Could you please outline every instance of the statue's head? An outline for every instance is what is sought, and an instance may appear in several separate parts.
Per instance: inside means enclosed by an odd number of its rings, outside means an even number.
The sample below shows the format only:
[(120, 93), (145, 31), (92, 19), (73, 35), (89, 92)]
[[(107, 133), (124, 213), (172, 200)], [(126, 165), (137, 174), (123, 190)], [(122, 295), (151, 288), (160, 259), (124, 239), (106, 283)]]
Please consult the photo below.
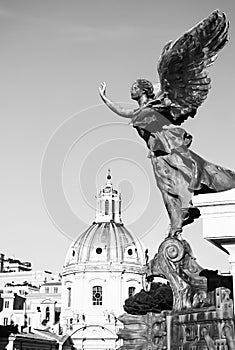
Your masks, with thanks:
[(139, 99), (144, 93), (148, 98), (152, 99), (155, 97), (154, 90), (153, 86), (151, 82), (145, 79), (137, 79), (133, 84), (131, 90), (131, 95), (132, 99)]

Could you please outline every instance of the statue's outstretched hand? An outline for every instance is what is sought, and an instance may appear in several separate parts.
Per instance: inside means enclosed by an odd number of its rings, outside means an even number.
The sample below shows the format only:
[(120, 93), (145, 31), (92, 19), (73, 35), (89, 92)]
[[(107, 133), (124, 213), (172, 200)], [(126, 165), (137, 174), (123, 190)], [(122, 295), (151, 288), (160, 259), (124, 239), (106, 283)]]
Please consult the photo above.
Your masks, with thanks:
[(100, 84), (99, 91), (100, 96), (103, 101), (113, 112), (122, 117), (128, 118), (132, 118), (134, 116), (134, 112), (132, 109), (130, 110), (125, 109), (118, 104), (110, 100), (106, 95), (106, 83), (104, 82)]
[(103, 100), (106, 96), (106, 83), (104, 82), (100, 84), (99, 91), (101, 97)]

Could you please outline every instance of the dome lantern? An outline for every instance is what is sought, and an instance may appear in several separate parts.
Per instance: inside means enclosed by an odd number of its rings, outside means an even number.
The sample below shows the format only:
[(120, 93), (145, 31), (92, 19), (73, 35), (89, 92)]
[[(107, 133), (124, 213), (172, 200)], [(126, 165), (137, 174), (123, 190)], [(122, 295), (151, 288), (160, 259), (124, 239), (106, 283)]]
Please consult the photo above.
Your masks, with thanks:
[(109, 222), (122, 223), (121, 216), (121, 196), (120, 196), (118, 191), (113, 189), (113, 186), (111, 181), (112, 177), (111, 176), (110, 169), (108, 169), (107, 181), (106, 182), (105, 186), (98, 192), (97, 199), (97, 206), (95, 223)]

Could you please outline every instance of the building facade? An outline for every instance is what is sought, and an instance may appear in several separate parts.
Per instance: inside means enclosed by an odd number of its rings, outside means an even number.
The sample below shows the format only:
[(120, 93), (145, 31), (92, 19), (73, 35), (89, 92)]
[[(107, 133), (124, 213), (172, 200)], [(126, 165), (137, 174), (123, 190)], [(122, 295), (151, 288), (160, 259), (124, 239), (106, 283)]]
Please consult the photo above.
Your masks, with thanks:
[(31, 263), (23, 263), (17, 259), (5, 258), (3, 254), (1, 255), (0, 292), (0, 325), (4, 326), (8, 326), (13, 324), (18, 325), (19, 330), (46, 327), (50, 327), (58, 332), (59, 332), (59, 319), (61, 307), (61, 282), (58, 274), (53, 274), (48, 271), (31, 271)]
[(199, 195), (194, 197), (194, 203), (200, 210), (202, 219), (202, 223), (203, 237), (209, 242), (214, 245), (219, 249), (228, 254), (228, 258), (230, 265), (230, 274), (233, 278), (233, 295), (235, 298), (235, 189), (231, 189), (231, 190), (219, 193), (205, 194)]

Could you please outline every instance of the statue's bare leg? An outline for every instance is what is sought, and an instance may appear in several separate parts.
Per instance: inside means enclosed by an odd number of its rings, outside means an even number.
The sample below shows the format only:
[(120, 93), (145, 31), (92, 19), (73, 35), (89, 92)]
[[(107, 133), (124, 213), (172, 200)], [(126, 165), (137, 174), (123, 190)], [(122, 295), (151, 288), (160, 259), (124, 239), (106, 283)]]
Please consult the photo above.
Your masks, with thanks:
[(182, 226), (192, 222), (194, 218), (199, 217), (200, 213), (198, 209), (193, 207), (192, 200), (193, 193), (189, 190), (193, 169), (193, 165), (190, 158), (185, 157), (181, 158), (179, 154), (174, 153), (165, 156), (155, 157), (151, 158), (155, 176), (159, 190), (160, 189), (170, 220), (170, 227), (169, 236), (177, 236), (182, 230)]
[(169, 236), (173, 237), (174, 236), (178, 236), (182, 231), (182, 226), (190, 223), (194, 221), (194, 219), (200, 217), (200, 211), (192, 205), (192, 193), (188, 189), (188, 184), (184, 182), (184, 192), (183, 189), (183, 183), (181, 183), (181, 189), (180, 194), (176, 195), (173, 194), (161, 189), (162, 196), (170, 219), (170, 225)]
[(179, 235), (182, 231), (183, 220), (182, 213), (182, 208), (181, 201), (178, 196), (174, 196), (168, 193), (167, 191), (161, 190), (164, 203), (166, 207), (170, 220), (170, 225), (169, 236), (171, 237)]

